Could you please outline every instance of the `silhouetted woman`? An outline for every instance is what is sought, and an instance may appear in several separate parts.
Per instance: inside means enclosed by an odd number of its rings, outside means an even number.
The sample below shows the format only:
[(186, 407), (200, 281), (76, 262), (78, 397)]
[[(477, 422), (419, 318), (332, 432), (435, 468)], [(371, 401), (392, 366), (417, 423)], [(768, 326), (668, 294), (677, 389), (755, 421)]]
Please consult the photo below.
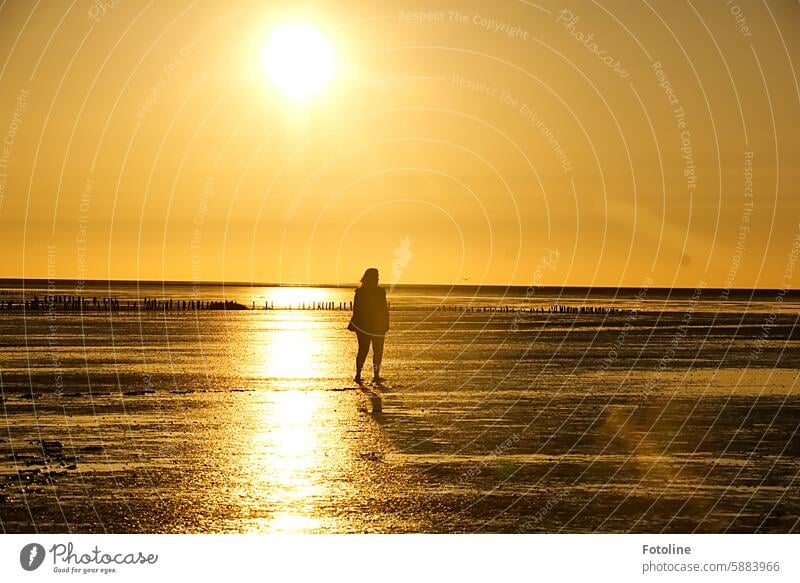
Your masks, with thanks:
[(373, 362), (374, 382), (378, 383), (384, 380), (380, 375), (385, 335), (389, 328), (389, 316), (385, 290), (378, 285), (379, 273), (376, 268), (368, 268), (362, 277), (360, 287), (356, 289), (353, 304), (353, 314), (347, 329), (356, 332), (358, 343), (358, 351), (356, 359), (356, 373), (354, 381), (358, 383), (362, 383), (361, 372), (371, 345), (373, 353)]

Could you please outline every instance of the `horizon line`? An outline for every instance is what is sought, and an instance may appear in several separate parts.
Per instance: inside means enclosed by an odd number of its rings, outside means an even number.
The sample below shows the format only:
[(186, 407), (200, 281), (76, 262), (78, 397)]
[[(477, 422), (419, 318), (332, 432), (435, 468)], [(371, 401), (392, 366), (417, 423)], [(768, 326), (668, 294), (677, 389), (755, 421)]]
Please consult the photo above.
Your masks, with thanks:
[[(225, 286), (274, 287), (285, 287), (342, 288), (357, 287), (359, 282), (337, 283), (267, 282), (212, 280), (207, 280), (133, 279), (98, 279), (27, 277), (0, 277), (0, 283), (7, 282), (54, 282), (110, 283), (170, 284)], [(387, 285), (393, 288), (445, 287), (454, 288), (459, 287), (482, 288), (532, 288), (544, 290), (559, 289), (637, 290), (645, 288), (645, 286), (583, 285), (532, 285), (508, 283), (404, 283)], [(698, 289), (713, 291), (747, 292), (749, 291), (772, 292), (783, 291), (793, 293), (800, 291), (800, 288), (760, 287), (723, 287), (709, 286), (701, 288), (695, 287), (650, 285), (645, 289), (654, 290), (685, 290), (692, 291)]]

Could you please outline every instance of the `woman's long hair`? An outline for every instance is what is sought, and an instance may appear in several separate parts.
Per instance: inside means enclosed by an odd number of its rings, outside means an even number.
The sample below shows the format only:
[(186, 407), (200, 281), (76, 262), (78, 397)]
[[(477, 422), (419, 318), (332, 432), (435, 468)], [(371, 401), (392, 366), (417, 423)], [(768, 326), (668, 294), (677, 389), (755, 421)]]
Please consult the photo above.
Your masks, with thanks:
[(379, 277), (379, 273), (377, 268), (368, 268), (364, 273), (360, 281), (361, 281), (360, 288), (370, 288), (378, 286)]

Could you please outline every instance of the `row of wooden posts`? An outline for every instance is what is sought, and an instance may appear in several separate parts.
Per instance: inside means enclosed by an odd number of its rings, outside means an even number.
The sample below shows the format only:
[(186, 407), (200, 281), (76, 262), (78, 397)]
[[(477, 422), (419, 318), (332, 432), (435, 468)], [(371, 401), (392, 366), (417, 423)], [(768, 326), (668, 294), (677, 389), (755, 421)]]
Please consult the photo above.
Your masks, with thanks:
[(441, 305), (436, 307), (436, 311), (442, 311), (489, 312), (516, 312), (539, 313), (563, 313), (586, 314), (605, 314), (628, 313), (632, 310), (613, 307), (601, 306), (569, 306), (557, 305), (532, 307), (496, 306), (471, 306), (449, 305)]
[[(191, 300), (156, 298), (143, 298), (139, 300), (121, 300), (114, 298), (105, 298), (61, 295), (40, 297), (35, 295), (30, 299), (0, 300), (0, 310), (10, 311), (24, 308), (30, 311), (118, 311), (122, 310), (165, 311), (224, 310), (238, 310), (257, 309), (255, 301), (252, 302), (250, 307), (232, 300), (207, 300), (189, 299)], [(352, 302), (342, 302), (327, 301), (323, 302), (301, 302), (278, 307), (277, 309), (299, 310), (352, 310)], [(259, 305), (258, 309), (276, 310), (274, 301), (266, 301), (263, 306)]]
[[(352, 301), (303, 302), (275, 307), (274, 302), (268, 301), (257, 307), (254, 300), (249, 307), (233, 300), (196, 300), (145, 298), (138, 300), (121, 300), (113, 298), (106, 298), (60, 295), (39, 297), (35, 295), (32, 299), (0, 300), (0, 310), (7, 311), (22, 309), (29, 311), (117, 311), (125, 310), (154, 311), (239, 310), (347, 310), (352, 311)], [(528, 307), (510, 306), (439, 305), (433, 308), (436, 312), (518, 312), (535, 313), (602, 314), (627, 313), (631, 311), (615, 307), (597, 306), (569, 306), (556, 304), (549, 306)]]

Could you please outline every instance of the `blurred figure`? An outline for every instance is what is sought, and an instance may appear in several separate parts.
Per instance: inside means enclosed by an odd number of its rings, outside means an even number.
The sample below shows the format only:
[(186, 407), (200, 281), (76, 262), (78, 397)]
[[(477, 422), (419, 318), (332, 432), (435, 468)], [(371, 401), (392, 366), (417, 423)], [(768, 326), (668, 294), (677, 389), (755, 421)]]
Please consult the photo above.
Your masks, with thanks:
[(371, 343), (373, 355), (373, 383), (381, 383), (384, 379), (380, 375), (385, 335), (389, 328), (389, 317), (386, 291), (378, 285), (379, 279), (379, 271), (375, 268), (368, 268), (361, 279), (360, 287), (356, 289), (353, 304), (353, 314), (347, 329), (355, 332), (358, 340), (358, 351), (356, 359), (356, 374), (354, 379), (355, 383), (363, 383), (361, 374)]

